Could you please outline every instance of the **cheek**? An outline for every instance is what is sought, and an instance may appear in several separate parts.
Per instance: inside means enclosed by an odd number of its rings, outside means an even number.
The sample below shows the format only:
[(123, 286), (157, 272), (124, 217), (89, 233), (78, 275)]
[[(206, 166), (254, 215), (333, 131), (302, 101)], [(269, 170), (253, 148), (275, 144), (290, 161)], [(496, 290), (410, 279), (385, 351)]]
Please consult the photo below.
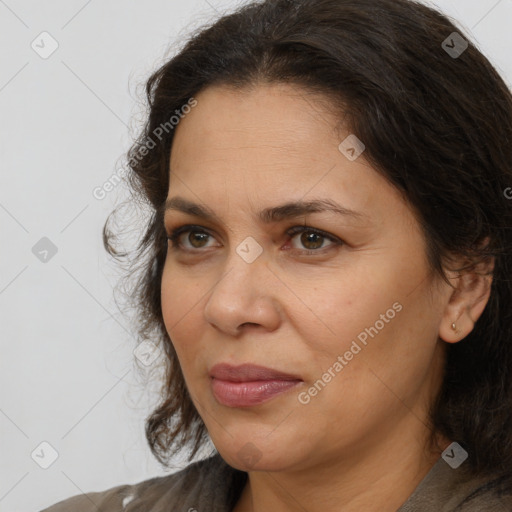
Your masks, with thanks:
[(178, 355), (180, 362), (185, 364), (189, 360), (194, 358), (194, 354), (198, 350), (197, 341), (201, 339), (199, 333), (202, 327), (202, 321), (201, 308), (203, 304), (201, 298), (204, 294), (198, 285), (192, 283), (175, 270), (164, 269), (161, 288), (162, 315), (166, 329)]
[[(288, 315), (293, 318), (294, 327), (307, 346), (308, 358), (312, 363), (309, 378), (314, 381), (335, 364), (340, 355), (348, 361), (336, 375), (345, 374), (344, 385), (351, 381), (357, 394), (365, 393), (359, 387), (363, 374), (372, 381), (376, 378), (365, 370), (373, 368), (380, 371), (386, 379), (396, 379), (397, 371), (406, 379), (417, 371), (419, 375), (425, 371), (422, 365), (428, 364), (434, 346), (432, 342), (433, 322), (428, 313), (421, 287), (411, 294), (412, 283), (419, 281), (423, 270), (419, 264), (415, 270), (396, 258), (391, 258), (387, 261), (381, 258), (378, 265), (366, 265), (360, 271), (353, 268), (347, 273), (340, 272), (335, 279), (324, 279), (309, 288), (304, 288), (297, 295), (305, 297), (305, 306), (297, 306), (288, 310)], [(407, 361), (407, 369), (402, 368), (404, 361)]]
[[(414, 403), (421, 387), (428, 381), (429, 372), (436, 370), (431, 366), (436, 346), (436, 333), (432, 313), (426, 313), (424, 295), (415, 295), (395, 301), (397, 294), (390, 292), (378, 295), (366, 294), (368, 300), (353, 302), (345, 298), (346, 310), (333, 314), (329, 325), (336, 335), (326, 334), (322, 337), (313, 337), (313, 328), (307, 333), (316, 371), (309, 376), (309, 385), (314, 387), (320, 378), (318, 397), (314, 406), (324, 410), (334, 417), (345, 417), (348, 411), (349, 417), (367, 418), (370, 423), (389, 415), (390, 411), (398, 412), (409, 409), (403, 405)], [(343, 303), (342, 297), (338, 296), (339, 304)]]
[(396, 299), (396, 295), (393, 290), (393, 284), (377, 272), (372, 273), (372, 269), (365, 268), (364, 272), (352, 270), (349, 275), (343, 272), (328, 276), (310, 288), (304, 287), (297, 293), (297, 297), (304, 297), (303, 304), (299, 304), (295, 301), (296, 306), (287, 313), (294, 318), (295, 328), (302, 333), (304, 338), (312, 349), (318, 349), (318, 353), (337, 355), (349, 349), (352, 340), (380, 319), (380, 315), (391, 309), (390, 316), (396, 312), (391, 308)]

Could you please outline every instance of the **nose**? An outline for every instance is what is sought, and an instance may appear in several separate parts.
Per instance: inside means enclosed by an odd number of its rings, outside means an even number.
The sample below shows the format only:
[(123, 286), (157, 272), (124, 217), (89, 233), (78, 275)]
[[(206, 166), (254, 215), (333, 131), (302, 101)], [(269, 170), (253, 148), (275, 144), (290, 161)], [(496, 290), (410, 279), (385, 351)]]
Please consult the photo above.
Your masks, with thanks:
[(226, 263), (225, 271), (214, 287), (205, 305), (204, 312), (206, 321), (222, 332), (235, 337), (242, 333), (245, 325), (257, 326), (268, 332), (277, 329), (281, 320), (279, 304), (275, 293), (277, 288), (275, 275), (268, 268), (264, 254), (250, 264), (245, 261), (234, 251)]

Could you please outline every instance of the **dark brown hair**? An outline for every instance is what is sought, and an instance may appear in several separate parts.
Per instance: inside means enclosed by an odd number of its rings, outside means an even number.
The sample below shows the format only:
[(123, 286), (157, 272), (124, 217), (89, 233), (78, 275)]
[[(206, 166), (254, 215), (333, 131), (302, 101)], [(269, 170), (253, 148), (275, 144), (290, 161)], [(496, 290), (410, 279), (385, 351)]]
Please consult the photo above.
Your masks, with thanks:
[[(447, 345), (447, 356), (443, 386), (431, 409), (432, 429), (459, 443), (469, 454), (467, 465), (472, 472), (510, 477), (512, 470), (512, 205), (503, 192), (512, 185), (512, 96), (506, 84), (486, 58), (443, 13), (410, 0), (268, 0), (251, 3), (201, 29), (146, 82), (149, 113), (144, 129), (128, 153), (128, 181), (135, 200), (142, 200), (151, 209), (151, 216), (137, 246), (134, 271), (126, 276), (133, 281), (132, 302), (137, 311), (139, 337), (162, 345), (168, 358), (162, 402), (146, 421), (146, 435), (154, 455), (164, 464), (173, 453), (191, 445), (190, 461), (207, 439), (205, 427), (189, 396), (175, 352), (164, 325), (161, 308), (161, 279), (167, 248), (162, 207), (168, 194), (170, 154), (174, 131), (170, 117), (186, 115), (182, 107), (203, 89), (215, 84), (244, 89), (261, 83), (290, 83), (324, 95), (346, 112), (343, 121), (366, 146), (365, 157), (406, 199), (416, 214), (424, 232), (431, 271), (449, 282), (444, 273), (450, 254), (463, 255), (469, 263), (461, 271), (494, 255), (495, 261), (490, 300), (471, 333), (461, 342)], [(450, 55), (442, 43), (455, 31), (470, 44), (460, 55)], [(110, 254), (120, 259), (128, 255), (115, 250), (108, 219), (104, 228), (104, 243)]]

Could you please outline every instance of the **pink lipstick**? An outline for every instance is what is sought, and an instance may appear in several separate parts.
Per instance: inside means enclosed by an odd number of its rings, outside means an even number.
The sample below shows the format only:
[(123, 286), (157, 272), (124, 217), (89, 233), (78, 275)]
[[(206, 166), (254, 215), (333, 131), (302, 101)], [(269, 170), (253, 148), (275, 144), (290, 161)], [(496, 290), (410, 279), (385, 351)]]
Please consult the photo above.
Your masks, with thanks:
[(263, 403), (285, 392), (303, 382), (300, 377), (257, 365), (247, 364), (235, 366), (222, 363), (214, 366), (209, 373), (211, 379), (212, 391), (218, 402), (229, 407), (249, 407)]

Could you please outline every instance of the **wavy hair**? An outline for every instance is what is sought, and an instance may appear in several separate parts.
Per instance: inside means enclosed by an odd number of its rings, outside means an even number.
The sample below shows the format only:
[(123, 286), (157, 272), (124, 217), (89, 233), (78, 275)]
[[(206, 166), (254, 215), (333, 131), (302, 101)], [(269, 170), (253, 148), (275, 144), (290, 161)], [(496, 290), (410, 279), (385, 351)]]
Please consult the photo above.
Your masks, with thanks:
[[(343, 121), (366, 145), (365, 157), (406, 199), (417, 216), (427, 242), (429, 269), (448, 283), (445, 273), (451, 255), (463, 255), (469, 263), (458, 271), (470, 270), (478, 263), (495, 257), (490, 299), (474, 328), (461, 342), (447, 345), (443, 385), (430, 410), (432, 430), (458, 442), (469, 454), (467, 465), (473, 474), (494, 474), (510, 478), (512, 469), (512, 188), (512, 93), (490, 62), (449, 18), (437, 10), (411, 0), (265, 0), (249, 3), (201, 28), (186, 41), (178, 52), (148, 78), (145, 89), (149, 109), (144, 127), (127, 154), (127, 177), (133, 201), (142, 201), (152, 212), (132, 254), (134, 267), (125, 276), (132, 284), (131, 303), (136, 310), (138, 337), (162, 345), (167, 359), (161, 401), (146, 421), (146, 436), (154, 456), (165, 465), (170, 457), (187, 446), (191, 447), (190, 461), (208, 439), (204, 423), (190, 399), (173, 345), (164, 325), (161, 307), (161, 281), (168, 243), (163, 225), (163, 207), (169, 187), (169, 163), (175, 123), (191, 108), (195, 95), (212, 84), (241, 89), (265, 83), (290, 83), (321, 94), (345, 114)], [(103, 230), (104, 245), (109, 254), (121, 261), (129, 255), (115, 248), (116, 233), (109, 227), (117, 208), (108, 217)], [(469, 45), (459, 56), (448, 51), (463, 40)]]

